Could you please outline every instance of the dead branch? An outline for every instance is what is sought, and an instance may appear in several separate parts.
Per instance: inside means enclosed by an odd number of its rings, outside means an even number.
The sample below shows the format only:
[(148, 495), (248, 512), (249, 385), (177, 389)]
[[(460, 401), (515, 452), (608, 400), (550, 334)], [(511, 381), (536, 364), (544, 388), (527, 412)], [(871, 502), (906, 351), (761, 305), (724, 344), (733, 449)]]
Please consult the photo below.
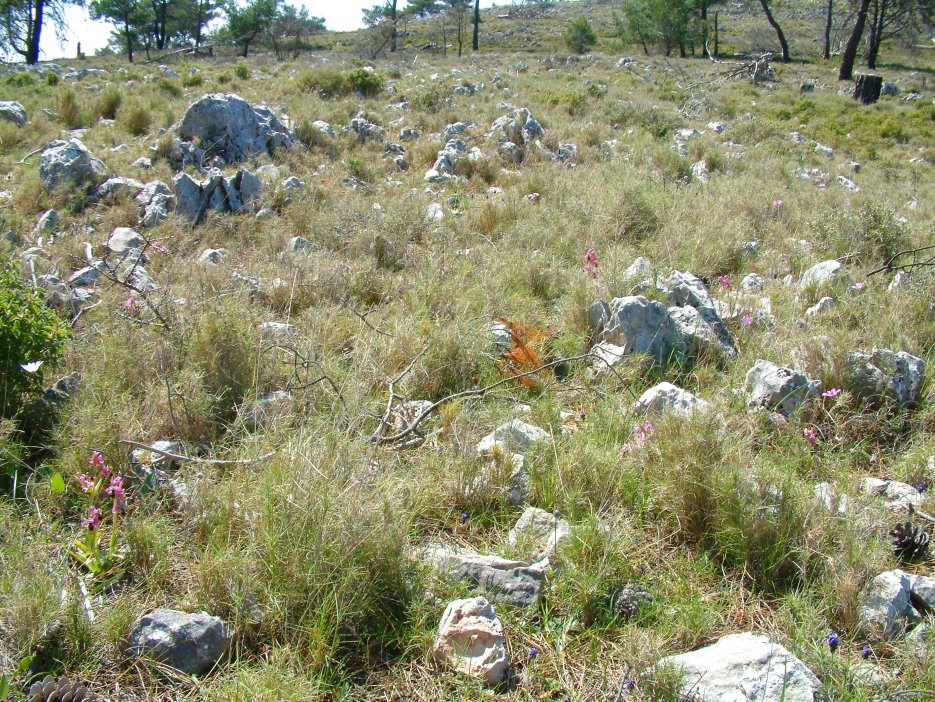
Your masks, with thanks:
[(935, 244), (931, 244), (911, 249), (907, 249), (896, 253), (889, 258), (883, 265), (867, 274), (868, 277), (884, 271), (907, 270), (917, 267), (922, 267), (935, 265), (935, 256), (924, 261), (917, 261), (899, 266), (893, 266), (894, 261), (900, 257), (909, 254), (917, 254), (923, 251), (935, 249)]
[(577, 356), (560, 358), (541, 365), (534, 369), (504, 378), (487, 386), (463, 391), (449, 395), (437, 401), (417, 415), (406, 428), (390, 436), (383, 436), (382, 431), (387, 426), (389, 417), (391, 413), (394, 395), (391, 382), (390, 398), (387, 405), (387, 410), (380, 425), (371, 437), (372, 442), (380, 444), (394, 443), (404, 439), (414, 432), (425, 419), (445, 403), (465, 397), (482, 397), (493, 390), (506, 384), (535, 374), (558, 365), (588, 359), (596, 359), (609, 366), (609, 362), (589, 352)]
[(395, 400), (402, 399), (395, 393), (395, 386), (411, 371), (415, 364), (428, 350), (428, 346), (425, 346), (410, 362), (399, 374), (389, 381), (388, 390), (389, 396), (387, 402), (386, 409), (377, 428), (371, 436), (371, 441), (375, 443), (385, 443), (389, 440), (383, 436), (383, 432), (389, 425)]
[(120, 439), (119, 443), (128, 446), (149, 451), (177, 461), (221, 466), (228, 465), (237, 465), (258, 463), (268, 459), (275, 455), (274, 451), (255, 458), (249, 459), (206, 459), (181, 455), (166, 451), (136, 441)]

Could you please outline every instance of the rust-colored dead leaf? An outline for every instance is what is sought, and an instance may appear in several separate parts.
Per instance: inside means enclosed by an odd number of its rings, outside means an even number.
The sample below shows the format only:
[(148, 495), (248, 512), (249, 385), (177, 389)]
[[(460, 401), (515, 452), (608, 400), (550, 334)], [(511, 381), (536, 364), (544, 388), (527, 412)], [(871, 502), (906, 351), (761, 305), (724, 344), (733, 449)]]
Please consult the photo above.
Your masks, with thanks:
[[(517, 376), (543, 365), (547, 344), (555, 332), (534, 327), (525, 326), (508, 318), (494, 316), (494, 321), (504, 325), (510, 332), (512, 340), (512, 349), (502, 354), (503, 363), (501, 367), (504, 372), (512, 376)], [(518, 378), (525, 387), (536, 389), (539, 385), (539, 378), (544, 374), (551, 376), (551, 370), (547, 369), (536, 374)]]

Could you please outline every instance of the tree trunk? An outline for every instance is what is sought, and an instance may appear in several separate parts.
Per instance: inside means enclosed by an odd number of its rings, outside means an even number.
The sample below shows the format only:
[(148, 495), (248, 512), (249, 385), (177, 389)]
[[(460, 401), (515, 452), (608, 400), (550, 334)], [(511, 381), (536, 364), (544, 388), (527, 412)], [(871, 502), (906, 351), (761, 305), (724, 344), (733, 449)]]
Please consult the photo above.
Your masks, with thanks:
[(395, 52), (397, 48), (397, 0), (392, 0), (391, 9), (391, 14), (392, 30), (390, 44), (390, 53)]
[(473, 38), (472, 49), (475, 51), (479, 50), (479, 27), (480, 21), (479, 0), (475, 0), (473, 20)]
[(708, 37), (707, 14), (707, 10), (708, 0), (703, 0), (700, 4), (700, 8), (702, 27), (702, 43), (704, 55), (710, 57), (708, 50)]
[(876, 103), (880, 96), (882, 87), (882, 77), (877, 75), (865, 74), (858, 74), (855, 86), (854, 97), (862, 103), (866, 105)]
[(714, 48), (713, 55), (716, 59), (719, 53), (719, 34), (718, 21), (719, 13), (715, 11), (714, 18)]
[(131, 64), (134, 62), (133, 49), (133, 35), (129, 21), (125, 18), (125, 29), (124, 29), (127, 46), (128, 56), (128, 60)]
[(27, 55), (24, 57), (27, 64), (32, 65), (37, 64), (39, 60), (40, 46), (40, 39), (43, 20), (45, 0), (36, 0), (34, 8), (34, 14), (26, 21), (29, 23), (28, 34)]
[(833, 0), (828, 0), (827, 15), (824, 36), (824, 44), (823, 57), (826, 61), (830, 59), (830, 50), (831, 36), (833, 17)]
[(789, 63), (791, 58), (787, 41), (781, 28), (771, 13), (767, 0), (759, 0), (768, 22), (775, 31), (781, 48), (782, 58), (782, 63)]
[(861, 0), (854, 27), (843, 52), (842, 57), (842, 62), (839, 71), (838, 80), (851, 80), (853, 75), (853, 68), (861, 38), (863, 34), (870, 2), (870, 0)]
[(878, 10), (875, 14), (875, 19), (872, 31), (872, 38), (867, 53), (867, 66), (871, 69), (876, 69), (876, 64), (879, 51), (881, 45), (885, 19), (886, 5), (886, 0), (880, 0)]

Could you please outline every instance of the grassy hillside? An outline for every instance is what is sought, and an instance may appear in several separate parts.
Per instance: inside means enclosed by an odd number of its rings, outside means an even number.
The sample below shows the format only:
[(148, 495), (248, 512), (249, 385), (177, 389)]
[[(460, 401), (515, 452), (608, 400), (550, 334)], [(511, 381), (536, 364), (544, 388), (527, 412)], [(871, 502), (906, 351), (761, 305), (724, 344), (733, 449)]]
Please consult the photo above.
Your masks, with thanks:
[[(887, 46), (882, 74), (902, 91), (865, 107), (839, 91), (834, 65), (816, 60), (772, 67), (771, 78), (756, 84), (736, 64), (639, 56), (625, 69), (609, 34), (611, 5), (567, 5), (534, 19), (486, 16), (495, 49), (457, 58), (415, 50), (431, 37), (413, 24), (401, 56), (369, 62), (386, 86), (371, 97), (353, 94), (351, 35), (328, 35), (336, 51), (279, 63), (267, 56), (174, 61), (175, 78), (153, 65), (87, 60), (108, 73), (77, 82), (0, 78), (0, 98), (21, 101), (31, 120), (23, 127), (0, 121), (2, 254), (20, 260), (29, 248), (36, 276), (54, 270), (62, 280), (107, 253), (104, 245), (116, 226), (141, 231), (155, 291), (143, 295), (105, 277), (96, 282), (94, 307), (62, 317), (71, 333), (62, 362), (43, 369), (45, 384), (76, 371), (81, 383), (37, 451), (28, 447), (34, 425), (4, 421), (0, 435), (0, 560), (0, 668), (13, 683), (15, 700), (29, 675), (66, 674), (106, 700), (679, 699), (674, 676), (650, 669), (660, 659), (741, 631), (764, 631), (804, 661), (832, 700), (898, 699), (899, 690), (934, 690), (933, 643), (870, 636), (858, 626), (863, 587), (883, 570), (933, 576), (933, 557), (900, 565), (890, 549), (888, 530), (906, 517), (860, 489), (863, 478), (880, 478), (922, 487), (919, 511), (933, 514), (935, 408), (931, 376), (935, 353), (935, 280), (931, 266), (911, 269), (909, 283), (892, 291), (891, 256), (935, 242), (935, 126), (930, 55)], [(176, 213), (154, 228), (140, 229), (133, 197), (89, 203), (75, 189), (43, 190), (36, 151), (73, 128), (113, 174), (172, 185), (171, 134), (192, 101), (213, 92), (234, 93), (279, 112), (306, 145), (240, 164), (251, 171), (276, 164), (258, 205), (270, 215), (209, 213), (196, 227)], [(559, 513), (572, 527), (554, 554), (541, 605), (527, 610), (496, 603), (514, 673), (509, 689), (493, 691), (434, 662), (431, 650), (445, 604), (469, 593), (467, 584), (438, 578), (423, 556), (425, 546), (441, 543), (526, 561), (529, 545), (507, 537), (526, 504)], [(683, 364), (633, 356), (609, 373), (591, 358), (591, 303), (627, 295), (637, 282), (625, 272), (642, 255), (660, 282), (674, 270), (696, 274), (717, 301), (737, 354), (702, 353)], [(233, 654), (205, 677), (179, 674), (124, 654), (136, 619), (157, 607), (209, 612), (231, 624)], [(127, 511), (118, 517), (116, 569), (96, 578), (68, 554), (88, 512), (80, 480), (94, 451), (126, 479)], [(901, 406), (861, 397), (849, 388), (845, 356), (876, 347), (912, 353), (929, 366), (917, 402)], [(793, 367), (841, 394), (813, 397), (786, 419), (748, 408), (744, 376), (759, 358)], [(511, 502), (511, 457), (479, 458), (477, 441), (514, 417), (548, 434), (525, 455), (529, 489), (522, 506)], [(437, 402), (466, 390), (495, 388), (440, 403), (409, 446), (371, 441), (385, 414), (391, 385), (399, 399)], [(515, 108), (528, 108), (545, 130), (517, 164), (499, 150), (490, 124)], [(633, 401), (665, 380), (711, 403), (704, 413), (652, 415), (649, 431)], [(495, 316), (541, 331), (549, 340), (511, 367), (488, 331)], [(827, 292), (799, 284), (806, 269), (829, 258), (841, 261), (851, 281), (833, 292), (835, 308), (812, 317), (804, 313)], [(122, 442), (178, 441), (177, 452), (193, 458), (147, 480)], [(460, 138), (481, 155), (457, 162), (451, 182), (426, 182), (449, 124), (470, 125)], [(592, 17), (602, 40), (591, 57), (569, 63), (557, 37), (579, 10)], [(762, 49), (758, 15), (724, 13), (727, 51)], [(629, 620), (615, 612), (614, 596), (626, 582), (644, 585), (654, 601)], [(813, 23), (789, 16), (794, 55), (815, 56)], [(358, 114), (386, 129), (386, 140), (362, 141), (343, 128)], [(826, 509), (814, 491), (823, 482), (848, 497), (847, 512)], [(32, 232), (40, 215), (52, 207), (62, 215), (53, 235)], [(582, 357), (505, 384), (511, 369)], [(284, 392), (258, 422), (246, 418), (261, 398)], [(384, 141), (402, 143), (409, 169), (400, 171)], [(766, 281), (761, 292), (742, 291), (740, 281), (755, 272)], [(262, 331), (270, 320), (294, 326), (285, 336)], [(577, 149), (566, 163), (549, 157), (571, 142)], [(215, 265), (200, 259), (208, 248), (226, 250)], [(666, 303), (666, 293), (649, 285), (639, 293)], [(334, 126), (334, 140), (311, 126), (316, 119)], [(405, 126), (422, 132), (413, 142), (396, 138)], [(297, 192), (280, 185), (290, 175), (306, 184)], [(109, 517), (99, 529), (106, 544), (114, 532)], [(151, 170), (132, 165), (152, 156)]]

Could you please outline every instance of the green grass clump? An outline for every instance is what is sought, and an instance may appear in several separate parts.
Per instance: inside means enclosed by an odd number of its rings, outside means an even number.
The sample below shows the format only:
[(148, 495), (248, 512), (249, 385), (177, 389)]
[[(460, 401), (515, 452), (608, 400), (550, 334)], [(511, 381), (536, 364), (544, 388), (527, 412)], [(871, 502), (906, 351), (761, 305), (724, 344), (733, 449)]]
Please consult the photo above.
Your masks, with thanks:
[(129, 133), (134, 136), (138, 136), (146, 133), (149, 129), (153, 121), (153, 116), (151, 111), (148, 107), (141, 103), (135, 103), (127, 108), (123, 113), (123, 123)]
[(122, 92), (114, 86), (108, 86), (101, 95), (98, 101), (96, 111), (101, 118), (112, 120), (116, 118), (119, 109), (123, 100)]

